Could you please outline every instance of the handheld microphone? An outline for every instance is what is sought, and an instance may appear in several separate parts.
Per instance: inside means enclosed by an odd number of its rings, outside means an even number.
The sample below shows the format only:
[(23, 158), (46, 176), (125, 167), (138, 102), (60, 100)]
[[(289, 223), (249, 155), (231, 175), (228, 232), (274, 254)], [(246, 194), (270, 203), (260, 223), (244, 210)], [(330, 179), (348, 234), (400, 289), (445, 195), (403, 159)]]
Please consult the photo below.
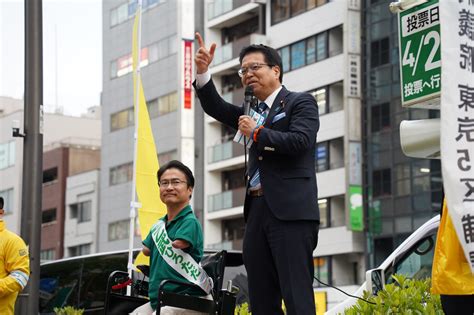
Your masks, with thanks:
[(245, 88), (244, 107), (244, 114), (249, 116), (250, 114), (250, 109), (253, 99), (254, 95), (253, 92), (253, 88), (252, 86), (248, 86)]

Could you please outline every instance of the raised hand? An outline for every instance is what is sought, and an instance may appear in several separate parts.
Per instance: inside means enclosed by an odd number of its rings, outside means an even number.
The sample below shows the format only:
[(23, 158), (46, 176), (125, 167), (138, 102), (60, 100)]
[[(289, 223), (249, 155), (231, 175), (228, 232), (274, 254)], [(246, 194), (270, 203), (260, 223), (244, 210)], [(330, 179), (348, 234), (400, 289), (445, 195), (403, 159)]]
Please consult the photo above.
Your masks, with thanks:
[(204, 73), (208, 71), (209, 66), (213, 59), (215, 50), (216, 48), (216, 44), (212, 43), (209, 49), (206, 48), (203, 40), (201, 35), (197, 31), (196, 34), (196, 38), (198, 42), (199, 48), (196, 53), (195, 56), (195, 62), (198, 75)]

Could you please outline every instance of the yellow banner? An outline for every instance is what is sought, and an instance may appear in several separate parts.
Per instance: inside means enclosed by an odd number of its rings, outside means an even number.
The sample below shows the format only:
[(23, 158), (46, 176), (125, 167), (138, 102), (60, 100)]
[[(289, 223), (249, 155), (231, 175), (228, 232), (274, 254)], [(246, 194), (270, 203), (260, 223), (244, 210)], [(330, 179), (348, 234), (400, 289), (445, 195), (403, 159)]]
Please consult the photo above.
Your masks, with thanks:
[[(152, 225), (160, 218), (166, 214), (166, 207), (161, 201), (159, 195), (159, 189), (157, 181), (157, 173), (159, 166), (156, 149), (145, 98), (140, 74), (137, 75), (136, 70), (138, 63), (138, 27), (141, 15), (140, 8), (136, 12), (133, 30), (132, 52), (133, 64), (134, 100), (135, 114), (138, 110), (137, 152), (136, 159), (136, 189), (138, 200), (142, 206), (138, 211), (138, 216), (140, 229), (142, 240), (146, 237)], [(149, 259), (141, 253), (135, 261), (135, 265), (145, 264), (149, 265)], [(138, 88), (138, 104), (136, 104), (137, 98), (137, 86)]]

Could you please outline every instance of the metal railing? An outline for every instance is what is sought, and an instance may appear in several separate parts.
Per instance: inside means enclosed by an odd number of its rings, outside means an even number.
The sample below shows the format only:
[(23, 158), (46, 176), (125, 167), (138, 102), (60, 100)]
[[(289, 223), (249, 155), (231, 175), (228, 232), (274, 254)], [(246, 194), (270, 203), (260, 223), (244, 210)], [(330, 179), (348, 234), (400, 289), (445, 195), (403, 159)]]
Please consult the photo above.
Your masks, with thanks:
[(208, 213), (214, 212), (226, 209), (234, 208), (235, 207), (242, 206), (244, 201), (245, 193), (245, 187), (242, 187), (226, 191), (208, 196)]

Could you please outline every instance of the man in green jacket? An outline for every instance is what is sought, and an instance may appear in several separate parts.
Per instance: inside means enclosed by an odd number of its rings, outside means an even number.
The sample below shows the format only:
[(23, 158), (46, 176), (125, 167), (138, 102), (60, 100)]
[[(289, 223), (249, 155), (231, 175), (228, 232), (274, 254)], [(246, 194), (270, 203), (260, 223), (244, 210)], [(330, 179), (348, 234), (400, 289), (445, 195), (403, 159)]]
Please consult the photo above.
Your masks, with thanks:
[[(143, 242), (143, 247), (142, 251), (146, 256), (150, 256), (149, 294), (150, 302), (136, 309), (132, 314), (154, 314), (158, 304), (158, 291), (161, 281), (168, 279), (190, 282), (199, 272), (193, 266), (193, 261), (196, 265), (201, 261), (203, 254), (203, 235), (201, 226), (190, 205), (194, 184), (194, 177), (191, 170), (181, 162), (174, 160), (161, 167), (157, 174), (160, 191), (160, 197), (167, 209), (167, 214), (159, 220), (150, 230), (149, 234)], [(192, 289), (188, 287), (172, 284), (165, 286), (165, 290), (177, 293), (198, 296), (206, 296), (206, 291), (199, 289)], [(171, 307), (165, 307), (161, 309), (161, 314), (203, 314), (198, 312)], [(189, 275), (178, 272), (173, 264), (173, 259), (168, 259), (173, 257), (175, 261), (179, 261), (179, 267), (187, 263), (185, 270), (189, 271)], [(185, 256), (192, 261), (181, 260), (178, 256)]]

